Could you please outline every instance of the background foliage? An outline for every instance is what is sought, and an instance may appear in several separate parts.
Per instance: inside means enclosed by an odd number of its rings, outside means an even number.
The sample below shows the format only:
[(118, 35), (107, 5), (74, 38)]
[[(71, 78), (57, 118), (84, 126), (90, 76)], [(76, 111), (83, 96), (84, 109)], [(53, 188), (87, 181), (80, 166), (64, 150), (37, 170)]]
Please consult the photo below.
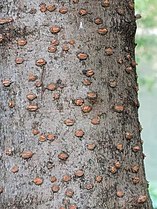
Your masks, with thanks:
[(157, 0), (136, 0), (136, 9), (137, 13), (143, 14), (142, 15), (142, 19), (140, 24), (145, 28), (147, 27), (150, 28), (156, 27), (157, 17)]
[(157, 133), (156, 134), (157, 120), (156, 118), (157, 114), (156, 108), (157, 100), (157, 63), (156, 59), (157, 49), (157, 0), (136, 0), (136, 14), (141, 14), (142, 19), (137, 21), (138, 27), (136, 38), (137, 47), (136, 50), (136, 59), (138, 64), (137, 68), (139, 85), (140, 87), (139, 98), (141, 102), (140, 112), (140, 120), (144, 129), (142, 135), (144, 142), (144, 151), (146, 155), (145, 165), (146, 169), (146, 175), (149, 182), (149, 189), (154, 208), (157, 209), (157, 176), (156, 178), (157, 170), (157, 165), (156, 161), (157, 157), (156, 149), (157, 145), (156, 139)]

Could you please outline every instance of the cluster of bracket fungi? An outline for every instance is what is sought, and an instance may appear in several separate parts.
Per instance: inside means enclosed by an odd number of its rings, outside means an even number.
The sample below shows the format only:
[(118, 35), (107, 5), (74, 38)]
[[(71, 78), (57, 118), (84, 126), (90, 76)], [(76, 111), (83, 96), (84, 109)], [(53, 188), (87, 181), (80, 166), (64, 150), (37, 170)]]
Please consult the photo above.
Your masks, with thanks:
[[(99, 95), (95, 92), (87, 92), (87, 98), (91, 105), (86, 105), (85, 99), (81, 98), (77, 98), (73, 100), (73, 104), (81, 108), (82, 114), (87, 114), (92, 111), (92, 107), (96, 102)], [(52, 133), (40, 133), (40, 129), (39, 131), (38, 128), (33, 128), (32, 132), (34, 136), (37, 135), (40, 142), (51, 141), (51, 142), (56, 139), (56, 135)], [(30, 92), (25, 96), (29, 102), (29, 104), (26, 108), (28, 111), (33, 112), (37, 111), (39, 107), (34, 101), (38, 96), (32, 92)], [(103, 20), (99, 17), (94, 19), (94, 23), (100, 27), (97, 29), (97, 33), (102, 36), (108, 34), (108, 28), (101, 26), (103, 24)], [(92, 83), (91, 79), (94, 75), (94, 69), (88, 69), (81, 72), (86, 76), (82, 83), (86, 86), (90, 86)], [(47, 5), (43, 2), (39, 7), (41, 12), (53, 12), (57, 10), (57, 7), (54, 5)], [(53, 39), (48, 47), (48, 53), (55, 53), (60, 43), (58, 39)], [(126, 71), (129, 75), (136, 66), (136, 62), (132, 59), (130, 53), (125, 58), (130, 61), (130, 65), (126, 67)], [(28, 82), (35, 82), (35, 86), (38, 87), (44, 86), (43, 85), (42, 81), (38, 80), (38, 77), (32, 73), (28, 77)], [(60, 186), (56, 183), (57, 179), (54, 175), (49, 179), (53, 184), (51, 188), (52, 192), (56, 193), (60, 190)], [(22, 159), (27, 160), (33, 157), (34, 153), (30, 150), (24, 150), (20, 155)], [(121, 162), (117, 161), (108, 169), (113, 174), (117, 173), (121, 166)], [(62, 46), (62, 50), (65, 52), (69, 52), (71, 46), (75, 45), (75, 40), (72, 39)], [(67, 161), (70, 155), (66, 152), (63, 151), (58, 154), (58, 159), (61, 161)], [(45, 89), (54, 92), (59, 86), (57, 82), (48, 84)], [(54, 25), (50, 27), (50, 32), (55, 35), (59, 33), (62, 29), (60, 26)], [(84, 61), (89, 58), (88, 54), (83, 52), (79, 52), (76, 56), (80, 61)], [(117, 104), (113, 106), (113, 111), (118, 113), (122, 113), (125, 109), (123, 105)], [(35, 63), (36, 66), (43, 68), (47, 63), (44, 58), (39, 58)], [(85, 174), (83, 169), (79, 169), (74, 172), (74, 176), (78, 178), (82, 178)], [(98, 115), (91, 119), (91, 123), (94, 125), (99, 125), (101, 121), (101, 117)], [(68, 118), (63, 122), (67, 126), (73, 126), (76, 122), (76, 120), (72, 118)], [(85, 134), (85, 130), (79, 129), (74, 132), (75, 137), (82, 138)], [(25, 46), (27, 44), (27, 40), (23, 38), (17, 39), (17, 45), (21, 47)], [(0, 25), (5, 24), (13, 22), (13, 18), (0, 18)], [(71, 198), (74, 196), (74, 191), (69, 187), (65, 192), (65, 196)], [(146, 195), (140, 195), (137, 200), (137, 203), (141, 204), (146, 202), (147, 198)], [(115, 50), (111, 47), (107, 47), (105, 51), (106, 56), (112, 56)], [(89, 14), (88, 10), (82, 7), (78, 12), (79, 16), (84, 16)], [(36, 177), (33, 181), (35, 185), (41, 185), (44, 181), (42, 177)], [(7, 88), (12, 85), (12, 80), (6, 79), (2, 81), (3, 86)], [(110, 0), (102, 0), (101, 6), (107, 9), (110, 5)], [(69, 182), (72, 178), (72, 176), (67, 174), (62, 177), (61, 181), (65, 182)], [(58, 10), (60, 14), (66, 14), (68, 11), (68, 7), (63, 6)], [(94, 151), (96, 147), (96, 143), (87, 144), (87, 150)], [(127, 131), (125, 134), (125, 139), (128, 141), (132, 140), (133, 134)], [(116, 80), (110, 80), (108, 85), (112, 88), (116, 88), (117, 84)], [(139, 165), (133, 165), (131, 169), (133, 173), (137, 174), (139, 170)], [(95, 177), (95, 182), (100, 184), (103, 180), (103, 176), (99, 175)], [(121, 189), (116, 192), (117, 197), (121, 198), (126, 194)], [(21, 57), (17, 57), (15, 60), (16, 64), (22, 64), (25, 60)], [(14, 165), (11, 169), (11, 173), (17, 173), (19, 169), (18, 165)], [(90, 183), (85, 185), (84, 189), (90, 190), (94, 188), (94, 184)], [(14, 100), (10, 100), (8, 104), (9, 108), (14, 108), (16, 104)], [(140, 182), (140, 178), (136, 175), (132, 180), (134, 184), (138, 184)], [(59, 100), (61, 94), (57, 93), (53, 93), (53, 100)], [(116, 12), (120, 15), (124, 15), (124, 11), (123, 8), (118, 8)], [(14, 152), (9, 148), (5, 150), (6, 155), (10, 156)], [(140, 146), (136, 145), (131, 149), (135, 152), (140, 151)], [(116, 148), (121, 152), (123, 149), (123, 144), (117, 144)], [(135, 8), (131, 0), (128, 6), (132, 11)], [(70, 209), (76, 209), (78, 205), (72, 204), (67, 207)], [(123, 64), (123, 59), (120, 58), (116, 61), (120, 64)], [(2, 34), (0, 34), (0, 43), (4, 41), (4, 38)], [(75, 4), (79, 3), (79, 0), (71, 0)], [(0, 193), (4, 192), (2, 186), (0, 189)], [(65, 207), (61, 205), (60, 209), (65, 209)]]

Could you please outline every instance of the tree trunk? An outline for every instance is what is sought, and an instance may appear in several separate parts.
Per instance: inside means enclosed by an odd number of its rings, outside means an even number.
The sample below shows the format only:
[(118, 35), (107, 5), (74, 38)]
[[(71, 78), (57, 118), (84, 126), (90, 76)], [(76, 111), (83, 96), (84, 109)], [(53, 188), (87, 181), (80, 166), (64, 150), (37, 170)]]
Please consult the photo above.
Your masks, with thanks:
[(1, 100), (0, 104), (1, 110), (1, 145), (0, 156), (1, 160), (0, 191), (0, 203), (2, 209), (119, 209), (152, 209), (151, 203), (147, 189), (143, 163), (142, 143), (140, 135), (141, 128), (138, 119), (138, 112), (136, 63), (134, 58), (136, 22), (132, 0), (86, 0), (82, 0), (46, 1), (42, 3), (38, 0), (2, 0), (0, 8), (2, 16), (0, 20), (1, 33), (0, 37), (1, 45)]

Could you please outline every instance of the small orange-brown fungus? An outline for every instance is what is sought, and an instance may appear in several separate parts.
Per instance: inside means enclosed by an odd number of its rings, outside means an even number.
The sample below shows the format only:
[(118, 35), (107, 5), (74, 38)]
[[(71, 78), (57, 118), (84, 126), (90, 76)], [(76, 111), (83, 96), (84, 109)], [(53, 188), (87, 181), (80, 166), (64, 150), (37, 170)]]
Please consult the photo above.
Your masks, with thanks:
[(89, 190), (93, 189), (94, 185), (90, 183), (89, 183), (85, 185), (85, 189)]
[(0, 18), (0, 25), (7, 24), (8, 23), (13, 22), (13, 18)]
[(95, 117), (91, 120), (91, 123), (94, 125), (99, 125), (100, 123), (100, 118), (101, 117), (97, 116)]
[(24, 151), (21, 153), (21, 157), (24, 159), (27, 159), (32, 158), (33, 154), (33, 152), (31, 151)]
[(37, 177), (32, 181), (37, 185), (41, 185), (43, 183), (43, 179), (39, 177)]
[(9, 80), (7, 79), (2, 81), (3, 86), (8, 87), (10, 86), (12, 82)]
[(123, 112), (124, 110), (124, 106), (120, 105), (115, 105), (114, 108), (115, 111), (119, 113)]
[(129, 132), (127, 132), (125, 133), (125, 137), (127, 140), (131, 140), (133, 138), (133, 134)]
[(103, 177), (101, 176), (96, 176), (95, 179), (97, 183), (101, 183), (103, 179)]
[(95, 18), (94, 23), (98, 25), (99, 25), (103, 23), (103, 21), (100, 17), (96, 17), (98, 18)]
[(106, 48), (105, 51), (106, 55), (110, 56), (113, 55), (113, 50), (110, 46), (109, 48)]
[(78, 59), (81, 60), (86, 60), (88, 58), (88, 54), (82, 52), (82, 53), (77, 54)]
[(70, 39), (68, 43), (73, 46), (74, 44), (75, 46), (75, 40), (71, 39), (71, 41)]
[(125, 12), (123, 8), (117, 8), (117, 10), (116, 10), (119, 15), (123, 16)]
[(4, 38), (3, 34), (0, 34), (0, 44), (4, 39)]
[(118, 190), (116, 194), (118, 196), (116, 197), (122, 198), (124, 196), (124, 192), (120, 190)]
[(55, 53), (57, 51), (57, 47), (53, 45), (50, 45), (48, 48), (48, 52), (51, 53)]
[(51, 188), (51, 190), (55, 193), (57, 193), (60, 189), (61, 188), (57, 185), (53, 185)]
[(42, 86), (42, 82), (38, 80), (37, 80), (35, 84), (36, 87), (41, 87)]
[(140, 182), (140, 178), (136, 176), (132, 178), (132, 180), (134, 184), (138, 184)]
[(132, 67), (136, 67), (137, 64), (135, 60), (131, 60), (133, 61), (131, 63)]
[(109, 0), (103, 0), (101, 4), (103, 7), (109, 7), (110, 5), (110, 4)]
[(64, 175), (62, 179), (64, 183), (65, 182), (69, 182), (71, 180), (71, 176), (69, 175)]
[(137, 202), (140, 204), (142, 204), (146, 202), (147, 200), (147, 196), (143, 195), (140, 195), (138, 198)]
[(32, 101), (36, 98), (38, 97), (33, 93), (30, 93), (26, 95), (26, 98), (31, 101)]
[(53, 99), (56, 100), (58, 100), (60, 98), (60, 94), (58, 93), (54, 93), (53, 95)]
[(41, 58), (37, 60), (36, 63), (37, 66), (42, 66), (46, 64), (47, 62), (46, 63), (45, 59)]
[(17, 173), (19, 171), (19, 167), (16, 165), (12, 167), (11, 170), (12, 173)]
[(32, 73), (30, 73), (28, 77), (28, 81), (35, 81), (38, 77)]
[(131, 60), (131, 55), (129, 54), (126, 55), (127, 60), (131, 61), (129, 60)]
[(42, 142), (46, 141), (47, 138), (45, 134), (41, 134), (39, 137), (39, 141)]
[(68, 52), (70, 48), (69, 47), (67, 44), (65, 44), (62, 46), (62, 50), (66, 52)]
[(68, 12), (68, 8), (64, 7), (63, 7), (59, 9), (59, 12), (62, 14), (66, 14)]
[(74, 119), (66, 119), (64, 122), (65, 125), (70, 126), (74, 125), (75, 121)]
[(115, 161), (115, 166), (118, 170), (121, 166), (121, 163), (118, 161), (116, 163)]
[(146, 156), (143, 152), (142, 155), (143, 160)]
[(76, 177), (80, 177), (84, 176), (84, 171), (82, 170), (77, 170), (76, 172), (75, 170), (75, 175)]
[(0, 194), (3, 193), (4, 189), (4, 188), (0, 186)]
[(39, 106), (35, 104), (31, 104), (27, 106), (27, 110), (31, 112), (33, 112), (37, 111), (38, 107)]
[(46, 7), (49, 12), (52, 12), (56, 10), (56, 6), (54, 5), (49, 5)]
[(30, 14), (36, 14), (37, 10), (35, 8), (31, 8), (29, 11)]
[(135, 165), (131, 167), (132, 172), (134, 173), (138, 173), (139, 170), (139, 166), (137, 165)]
[(78, 137), (83, 137), (84, 135), (84, 131), (82, 129), (78, 129), (80, 130), (75, 131), (75, 136)]
[(92, 82), (88, 79), (84, 79), (83, 82), (84, 85), (87, 86), (91, 85)]
[(97, 32), (101, 35), (105, 35), (108, 31), (107, 28), (101, 27), (103, 28), (99, 28)]
[(86, 77), (91, 77), (95, 74), (94, 73), (93, 69), (87, 69), (89, 70), (84, 70), (82, 71), (84, 75), (88, 76)]
[[(69, 209), (78, 209), (78, 207), (75, 204), (69, 205)], [(74, 0), (73, 0), (74, 1)], [(76, 0), (75, 1), (76, 1)]]
[(55, 85), (57, 84), (51, 83), (49, 84), (48, 84), (46, 88), (51, 91), (52, 91), (56, 90), (57, 86)]
[(51, 42), (52, 45), (54, 46), (58, 46), (59, 45), (59, 41), (57, 39), (53, 39)]
[(130, 1), (128, 5), (129, 7), (129, 9), (134, 10), (134, 2), (132, 1)]
[(54, 134), (50, 133), (48, 133), (47, 136), (47, 140), (52, 141), (54, 141), (56, 137)]
[(137, 152), (141, 150), (139, 146), (135, 146), (131, 149), (135, 152)]
[(123, 64), (123, 60), (124, 59), (120, 58), (116, 61), (120, 64)]
[(14, 100), (10, 100), (8, 104), (9, 107), (11, 108), (15, 107), (15, 101)]
[(109, 86), (112, 88), (115, 88), (117, 85), (117, 81), (113, 79), (112, 78), (109, 82)]
[(58, 209), (66, 209), (66, 208), (62, 206)]
[(93, 100), (97, 99), (97, 93), (95, 92), (88, 92), (87, 94), (87, 98)]
[(65, 152), (61, 152), (58, 156), (59, 159), (65, 161), (68, 159), (69, 155)]
[(84, 104), (84, 100), (81, 98), (76, 99), (74, 101), (75, 105), (80, 106), (82, 106)]
[(33, 135), (37, 135), (41, 132), (37, 129), (32, 129), (32, 130)]
[(23, 39), (18, 39), (17, 44), (20, 46), (25, 46), (27, 44), (27, 40), (22, 38)]
[(70, 198), (74, 195), (74, 191), (72, 189), (68, 189), (65, 191), (65, 195)]
[(74, 3), (79, 3), (79, 0), (72, 0), (73, 3), (76, 4)]
[(96, 146), (93, 142), (92, 144), (88, 144), (87, 147), (88, 150), (94, 150)]
[(51, 182), (53, 183), (57, 181), (57, 178), (55, 176), (51, 176), (50, 179)]
[(45, 3), (41, 3), (39, 6), (40, 8), (41, 13), (42, 12), (46, 12), (47, 8)]
[(130, 66), (125, 69), (125, 70), (129, 75), (133, 70), (134, 69)]
[(114, 166), (113, 166), (110, 168), (110, 172), (113, 174), (115, 174), (117, 172), (117, 168)]
[(22, 64), (24, 61), (24, 59), (20, 57), (17, 57), (15, 60), (16, 64)]
[(88, 11), (85, 9), (81, 8), (79, 11), (79, 14), (82, 16), (84, 16), (88, 14)]
[(92, 107), (88, 105), (83, 105), (85, 106), (82, 106), (81, 110), (82, 108), (82, 112), (87, 113), (89, 113), (92, 109)]
[(50, 32), (53, 34), (58, 34), (56, 33), (60, 32), (61, 29), (62, 28), (56, 25), (55, 25), (50, 28)]
[(116, 150), (122, 151), (123, 149), (123, 144), (117, 144), (116, 148), (118, 149)]
[(132, 101), (134, 102), (135, 107), (139, 108), (140, 106), (140, 104), (138, 100), (137, 100)]
[(5, 153), (6, 155), (11, 156), (13, 153), (13, 149), (11, 148), (6, 148)]

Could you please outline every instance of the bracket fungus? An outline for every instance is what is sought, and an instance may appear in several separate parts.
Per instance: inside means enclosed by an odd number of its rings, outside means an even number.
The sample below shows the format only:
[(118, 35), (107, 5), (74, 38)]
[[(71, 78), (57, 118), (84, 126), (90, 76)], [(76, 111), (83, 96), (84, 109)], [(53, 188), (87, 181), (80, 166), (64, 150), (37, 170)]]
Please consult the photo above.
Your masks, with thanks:
[(61, 160), (66, 161), (69, 157), (69, 155), (65, 152), (60, 152), (62, 153), (58, 154), (58, 158)]
[(107, 28), (103, 27), (102, 27), (97, 30), (98, 34), (103, 35), (107, 34), (108, 30)]
[(34, 104), (31, 104), (27, 106), (27, 110), (31, 112), (34, 112), (38, 110), (38, 105)]
[(37, 177), (33, 180), (34, 184), (38, 185), (41, 185), (43, 183), (43, 179), (39, 177)]
[(32, 158), (33, 154), (33, 152), (28, 150), (25, 151), (24, 150), (21, 154), (21, 156), (23, 159), (27, 159)]
[(55, 25), (50, 28), (50, 32), (53, 34), (56, 34), (60, 32), (61, 31), (61, 27), (60, 27), (56, 25)]
[(41, 58), (37, 60), (36, 63), (37, 66), (42, 66), (46, 64), (47, 63), (45, 59)]

